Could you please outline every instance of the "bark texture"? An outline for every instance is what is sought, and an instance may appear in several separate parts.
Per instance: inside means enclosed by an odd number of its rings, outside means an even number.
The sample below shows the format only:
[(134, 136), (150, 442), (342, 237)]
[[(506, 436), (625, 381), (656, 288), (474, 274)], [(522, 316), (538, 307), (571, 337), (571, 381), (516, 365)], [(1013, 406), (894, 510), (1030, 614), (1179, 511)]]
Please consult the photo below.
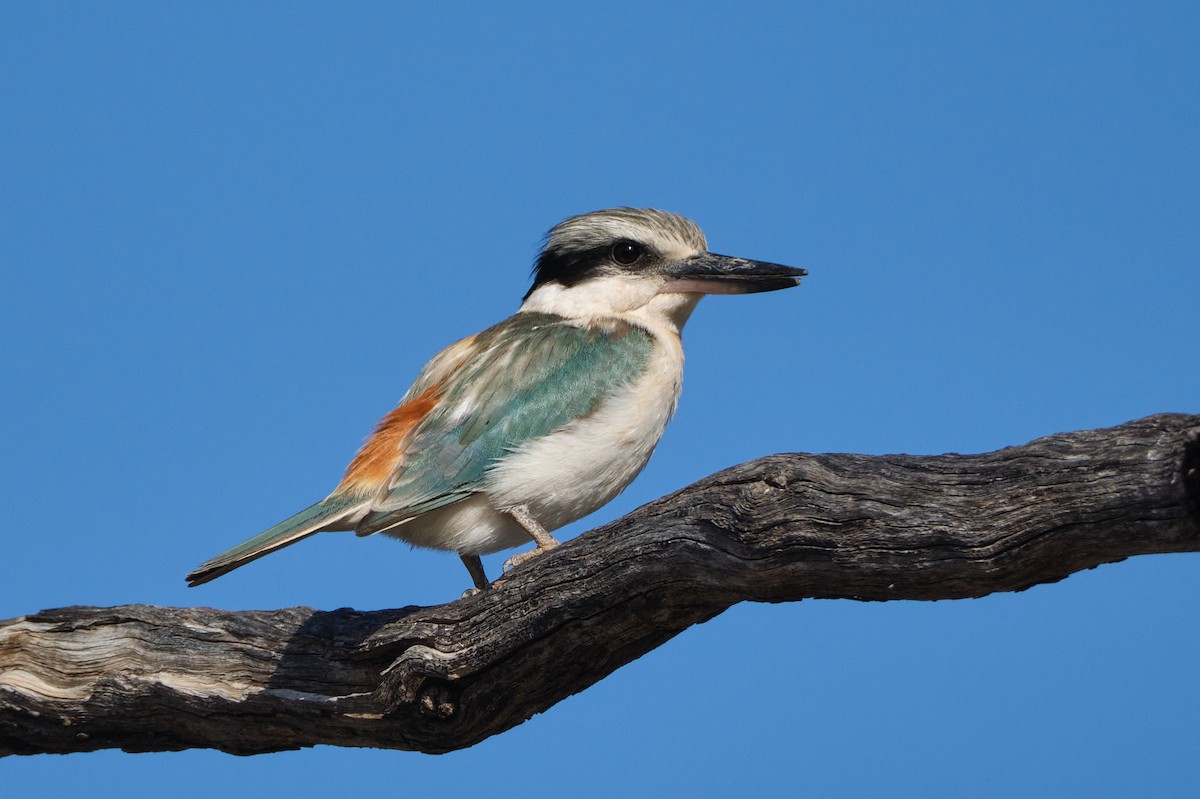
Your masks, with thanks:
[(445, 752), (471, 745), (523, 722), (681, 632), (741, 601), (783, 602), (812, 597), (868, 600), (961, 598), (1022, 589), (1136, 554), (1200, 551), (1200, 416), (1158, 415), (1110, 429), (1061, 434), (987, 454), (926, 457), (782, 454), (727, 469), (517, 568), (496, 590), (440, 606), (373, 611), (294, 609), (243, 612), (145, 606), (61, 608), (0, 622), (0, 754), (87, 751), (116, 746), (132, 752), (206, 747), (247, 755), (324, 744)]

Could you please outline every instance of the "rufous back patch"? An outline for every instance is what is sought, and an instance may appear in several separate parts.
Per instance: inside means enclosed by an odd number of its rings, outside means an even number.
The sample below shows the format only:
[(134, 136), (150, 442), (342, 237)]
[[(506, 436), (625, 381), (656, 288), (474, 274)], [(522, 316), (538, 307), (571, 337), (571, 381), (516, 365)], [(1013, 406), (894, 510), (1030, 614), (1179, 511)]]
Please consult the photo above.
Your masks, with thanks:
[(441, 396), (441, 383), (431, 387), (413, 399), (398, 406), (381, 419), (371, 437), (359, 451), (349, 465), (338, 489), (353, 488), (365, 489), (375, 488), (389, 479), (403, 454), (403, 444), (409, 433), (437, 404)]

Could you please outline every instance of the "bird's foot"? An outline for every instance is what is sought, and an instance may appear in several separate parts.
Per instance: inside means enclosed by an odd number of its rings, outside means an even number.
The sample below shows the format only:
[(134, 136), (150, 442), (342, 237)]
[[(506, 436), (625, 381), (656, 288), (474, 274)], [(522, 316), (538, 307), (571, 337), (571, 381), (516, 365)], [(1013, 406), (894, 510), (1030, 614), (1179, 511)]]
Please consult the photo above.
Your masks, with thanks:
[(520, 565), (544, 553), (553, 549), (559, 545), (557, 541), (551, 540), (545, 545), (539, 545), (530, 551), (519, 553), (506, 560), (503, 566), (503, 572), (506, 573)]

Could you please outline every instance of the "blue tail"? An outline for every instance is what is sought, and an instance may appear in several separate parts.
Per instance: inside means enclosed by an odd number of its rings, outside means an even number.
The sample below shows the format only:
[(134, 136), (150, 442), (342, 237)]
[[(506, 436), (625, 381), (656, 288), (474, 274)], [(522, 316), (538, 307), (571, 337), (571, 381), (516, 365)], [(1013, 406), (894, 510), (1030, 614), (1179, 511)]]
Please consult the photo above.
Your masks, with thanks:
[(335, 494), (283, 521), (250, 539), (204, 563), (187, 575), (188, 585), (193, 587), (214, 579), (247, 563), (319, 532), (352, 510), (363, 501), (361, 497)]

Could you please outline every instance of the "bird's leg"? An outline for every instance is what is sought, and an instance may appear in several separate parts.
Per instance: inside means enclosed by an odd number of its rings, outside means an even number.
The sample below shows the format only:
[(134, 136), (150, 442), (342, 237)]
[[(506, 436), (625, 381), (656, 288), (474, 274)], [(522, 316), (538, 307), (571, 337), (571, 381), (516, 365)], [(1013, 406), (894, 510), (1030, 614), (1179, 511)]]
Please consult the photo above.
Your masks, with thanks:
[(478, 555), (469, 555), (460, 553), (460, 557), (471, 576), (475, 587), (464, 593), (464, 597), (470, 595), (489, 590), (492, 586), (487, 577), (480, 558)]
[(535, 549), (512, 556), (504, 563), (504, 570), (507, 571), (534, 557), (559, 546), (559, 542), (551, 536), (547, 530), (532, 516), (526, 506), (519, 505), (508, 511), (519, 524), (526, 530), (536, 543)]
[(559, 542), (551, 536), (531, 514), (526, 506), (520, 505), (512, 508), (509, 512), (514, 518), (530, 535), (535, 541), (539, 550), (546, 551), (559, 546)]

